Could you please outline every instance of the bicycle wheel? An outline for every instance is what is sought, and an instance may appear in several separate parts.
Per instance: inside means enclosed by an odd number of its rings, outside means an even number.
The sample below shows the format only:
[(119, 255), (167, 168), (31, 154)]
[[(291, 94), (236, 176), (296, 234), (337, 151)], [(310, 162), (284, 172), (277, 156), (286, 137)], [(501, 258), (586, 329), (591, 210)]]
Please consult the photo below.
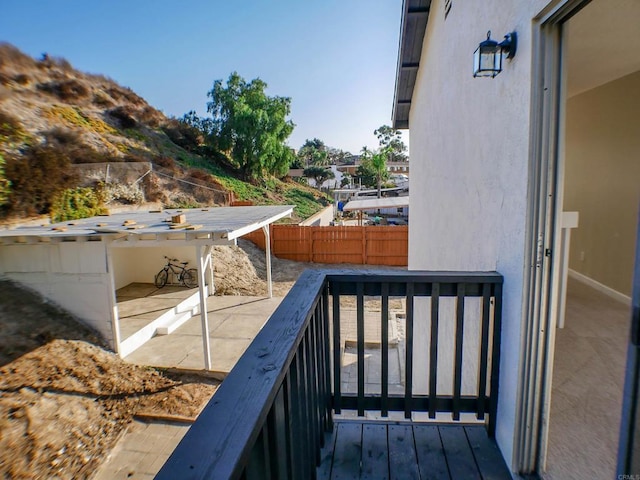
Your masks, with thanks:
[(182, 281), (185, 286), (189, 288), (196, 288), (198, 285), (198, 274), (197, 270), (192, 268), (193, 269), (188, 269), (183, 272)]
[(168, 273), (166, 269), (163, 269), (155, 276), (154, 283), (157, 288), (161, 288), (165, 286), (167, 284), (168, 278)]

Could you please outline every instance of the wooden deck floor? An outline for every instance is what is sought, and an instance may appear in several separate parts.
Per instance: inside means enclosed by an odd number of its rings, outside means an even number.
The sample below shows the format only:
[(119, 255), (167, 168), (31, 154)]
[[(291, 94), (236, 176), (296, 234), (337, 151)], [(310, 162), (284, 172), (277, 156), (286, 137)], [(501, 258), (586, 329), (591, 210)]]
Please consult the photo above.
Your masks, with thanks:
[(356, 479), (396, 479), (400, 480), (419, 479), (512, 479), (509, 471), (495, 443), (488, 438), (483, 426), (434, 425), (411, 423), (391, 423), (371, 422), (363, 423), (349, 420), (336, 422), (334, 429), (323, 451), (321, 464), (317, 470), (319, 480)]

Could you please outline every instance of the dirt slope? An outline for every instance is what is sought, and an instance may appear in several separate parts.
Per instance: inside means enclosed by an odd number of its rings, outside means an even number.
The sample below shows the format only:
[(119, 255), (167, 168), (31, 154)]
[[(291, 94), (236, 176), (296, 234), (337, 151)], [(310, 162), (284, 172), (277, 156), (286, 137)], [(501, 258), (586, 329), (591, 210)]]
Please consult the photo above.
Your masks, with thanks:
[(157, 370), (126, 363), (102, 347), (98, 338), (69, 315), (43, 302), (38, 296), (7, 281), (0, 281), (0, 372), (0, 478), (89, 478), (135, 415), (194, 418), (216, 390), (218, 382), (194, 376), (171, 375)]

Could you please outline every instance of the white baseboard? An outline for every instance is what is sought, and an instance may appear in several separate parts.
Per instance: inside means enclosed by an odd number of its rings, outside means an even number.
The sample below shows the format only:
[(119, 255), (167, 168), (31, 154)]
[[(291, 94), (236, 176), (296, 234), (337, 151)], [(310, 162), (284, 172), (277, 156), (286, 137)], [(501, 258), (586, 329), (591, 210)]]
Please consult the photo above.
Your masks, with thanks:
[(569, 269), (568, 275), (572, 278), (593, 288), (610, 297), (627, 305), (631, 306), (631, 297), (617, 291), (589, 277), (574, 270)]

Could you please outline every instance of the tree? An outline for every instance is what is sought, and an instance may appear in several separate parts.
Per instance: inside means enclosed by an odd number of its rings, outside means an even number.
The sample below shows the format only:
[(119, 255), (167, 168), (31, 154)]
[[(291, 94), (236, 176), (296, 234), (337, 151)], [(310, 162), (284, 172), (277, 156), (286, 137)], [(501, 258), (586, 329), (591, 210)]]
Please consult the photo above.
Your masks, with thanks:
[(326, 180), (330, 179), (335, 178), (335, 174), (331, 170), (318, 166), (312, 166), (307, 168), (303, 171), (303, 175), (308, 178), (312, 178), (315, 182), (316, 188), (320, 189), (322, 185)]
[(387, 125), (383, 125), (373, 132), (377, 136), (379, 143), (381, 149), (387, 149), (387, 161), (408, 161), (408, 156), (403, 152), (406, 152), (407, 148), (401, 138), (401, 132)]
[(212, 99), (207, 105), (208, 112), (212, 114), (211, 127), (211, 135), (220, 150), (228, 152), (244, 179), (254, 181), (266, 174), (280, 176), (285, 175), (293, 159), (293, 154), (285, 142), (292, 132), (295, 125), (286, 118), (290, 113), (291, 98), (286, 97), (268, 96), (264, 93), (268, 85), (258, 78), (247, 83), (236, 71), (229, 76), (225, 87), (222, 80), (216, 80), (208, 96)]
[(346, 187), (351, 185), (351, 175), (347, 174), (349, 173), (344, 173), (341, 180), (340, 187)]
[(351, 156), (351, 153), (334, 147), (329, 147), (327, 151), (329, 162), (331, 164), (343, 164), (347, 158)]
[(382, 148), (375, 152), (371, 151), (367, 147), (363, 147), (361, 154), (361, 163), (356, 171), (356, 175), (360, 177), (361, 181), (364, 185), (377, 187), (377, 197), (381, 198), (381, 190), (382, 182), (388, 178), (388, 173), (386, 163), (387, 158), (389, 154), (388, 148)]
[(313, 140), (307, 139), (298, 152), (298, 158), (304, 167), (313, 166), (323, 166), (329, 164), (328, 151), (326, 146), (323, 141), (315, 137)]

